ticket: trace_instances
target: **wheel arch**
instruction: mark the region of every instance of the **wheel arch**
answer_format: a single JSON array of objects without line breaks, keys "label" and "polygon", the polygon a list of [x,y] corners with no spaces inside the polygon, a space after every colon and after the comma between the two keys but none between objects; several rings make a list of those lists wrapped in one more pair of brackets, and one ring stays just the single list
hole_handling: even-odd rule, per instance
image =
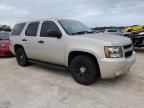
[{"label": "wheel arch", "polygon": [[15,44],[17,45],[14,45],[14,51],[17,52],[15,51],[19,48],[23,48],[23,49],[25,48],[21,45],[19,44]]}]

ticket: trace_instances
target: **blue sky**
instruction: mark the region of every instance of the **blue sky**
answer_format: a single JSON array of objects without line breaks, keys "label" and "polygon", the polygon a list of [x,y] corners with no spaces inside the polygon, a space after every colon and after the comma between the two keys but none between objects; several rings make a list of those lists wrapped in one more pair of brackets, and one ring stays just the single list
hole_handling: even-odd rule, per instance
[{"label": "blue sky", "polygon": [[15,23],[19,22],[33,19],[58,18],[65,18],[79,20],[83,22],[91,27],[100,26],[108,26],[133,25],[137,24],[144,25],[144,11],[143,13],[144,7],[144,0],[70,0],[21,0],[0,0],[0,24],[5,24],[13,26]]}]

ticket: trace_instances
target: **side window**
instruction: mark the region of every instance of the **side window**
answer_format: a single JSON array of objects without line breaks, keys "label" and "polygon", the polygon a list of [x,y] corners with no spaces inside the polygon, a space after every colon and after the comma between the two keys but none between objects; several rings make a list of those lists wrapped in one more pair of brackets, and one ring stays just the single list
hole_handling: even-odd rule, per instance
[{"label": "side window", "polygon": [[36,36],[37,35],[38,25],[39,27],[39,22],[31,22],[28,26],[25,33],[26,36]]},{"label": "side window", "polygon": [[46,33],[50,30],[55,30],[59,32],[60,32],[59,28],[57,26],[54,22],[50,21],[47,21],[43,22],[41,29],[40,36],[41,37],[56,37],[54,36],[50,36]]},{"label": "side window", "polygon": [[16,36],[19,36],[21,33],[25,25],[25,23],[19,23],[21,24],[16,24],[13,29],[11,35],[14,36],[12,35]]}]

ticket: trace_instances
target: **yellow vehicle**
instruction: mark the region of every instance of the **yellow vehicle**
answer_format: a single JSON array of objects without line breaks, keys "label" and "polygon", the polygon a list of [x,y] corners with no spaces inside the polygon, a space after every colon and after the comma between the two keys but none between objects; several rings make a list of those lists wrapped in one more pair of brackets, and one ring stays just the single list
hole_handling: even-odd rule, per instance
[{"label": "yellow vehicle", "polygon": [[133,25],[135,26],[130,26],[125,28],[124,31],[125,32],[130,32],[135,31],[144,30],[144,26],[140,25]]}]

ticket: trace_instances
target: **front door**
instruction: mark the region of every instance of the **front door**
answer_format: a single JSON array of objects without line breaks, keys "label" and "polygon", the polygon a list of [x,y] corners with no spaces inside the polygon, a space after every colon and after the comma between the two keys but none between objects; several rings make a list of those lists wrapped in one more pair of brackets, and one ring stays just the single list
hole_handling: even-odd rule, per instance
[{"label": "front door", "polygon": [[37,54],[39,55],[38,59],[42,61],[44,61],[52,63],[59,64],[63,65],[64,63],[64,58],[65,46],[65,42],[63,38],[64,37],[58,38],[55,36],[49,35],[46,33],[50,30],[56,30],[60,32],[59,28],[57,26],[54,22],[50,21],[44,21],[41,28],[40,32],[40,36],[37,39],[37,50],[38,48],[37,52],[38,50]]}]

